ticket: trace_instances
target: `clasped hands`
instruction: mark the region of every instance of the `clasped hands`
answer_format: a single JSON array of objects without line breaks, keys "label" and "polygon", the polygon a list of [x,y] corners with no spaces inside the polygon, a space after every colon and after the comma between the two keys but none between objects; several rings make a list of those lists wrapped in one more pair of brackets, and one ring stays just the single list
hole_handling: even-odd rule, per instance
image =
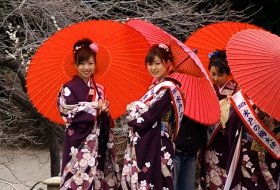
[{"label": "clasped hands", "polygon": [[90,106],[96,109],[98,109],[102,111],[108,112],[109,110],[109,102],[107,100],[99,99],[98,101],[86,102],[79,102],[80,107],[81,106],[86,106],[84,107]]},{"label": "clasped hands", "polygon": [[109,108],[109,102],[107,100],[99,99],[98,102],[98,109],[101,109],[103,111],[108,112]]}]

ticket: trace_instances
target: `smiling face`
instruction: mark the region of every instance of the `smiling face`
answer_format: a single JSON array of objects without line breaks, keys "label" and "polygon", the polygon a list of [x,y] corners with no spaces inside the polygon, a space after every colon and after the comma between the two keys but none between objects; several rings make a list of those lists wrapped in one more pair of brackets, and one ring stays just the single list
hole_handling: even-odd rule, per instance
[{"label": "smiling face", "polygon": [[95,68],[95,61],[92,55],[91,57],[90,55],[89,59],[84,61],[77,65],[76,63],[75,66],[78,72],[78,75],[86,82],[88,82],[89,78],[94,74]]},{"label": "smiling face", "polygon": [[155,56],[153,61],[152,62],[148,62],[147,65],[148,72],[149,72],[151,76],[152,76],[158,80],[160,80],[164,77],[168,75],[168,69],[167,67],[168,63],[166,63],[163,61],[157,56]]},{"label": "smiling face", "polygon": [[218,86],[221,87],[229,80],[230,76],[230,75],[225,72],[221,73],[219,72],[219,68],[215,66],[211,66],[210,69],[210,78],[213,84]]}]

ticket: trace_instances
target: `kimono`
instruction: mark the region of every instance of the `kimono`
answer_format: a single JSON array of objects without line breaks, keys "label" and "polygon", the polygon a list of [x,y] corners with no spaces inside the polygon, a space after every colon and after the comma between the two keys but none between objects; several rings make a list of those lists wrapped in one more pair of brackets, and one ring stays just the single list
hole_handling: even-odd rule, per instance
[{"label": "kimono", "polygon": [[101,85],[95,84],[91,81],[87,84],[78,76],[74,76],[70,81],[63,85],[60,91],[58,99],[58,107],[66,126],[64,143],[61,178],[61,190],[72,189],[84,189],[82,190],[92,189],[96,190],[101,189],[118,189],[118,166],[115,160],[116,155],[113,138],[110,128],[113,122],[107,114],[106,112],[102,113],[97,109],[99,98],[105,99],[104,89]]},{"label": "kimono", "polygon": [[124,163],[121,180],[121,185],[124,190],[131,189],[152,189],[159,190],[163,189],[168,190],[168,189],[173,190],[173,185],[172,181],[173,173],[172,169],[173,165],[174,146],[173,139],[177,131],[176,127],[180,124],[183,114],[183,108],[184,104],[182,95],[177,85],[168,78],[165,78],[165,80],[159,83],[155,83],[145,95],[138,101],[130,103],[127,107],[127,115],[129,130],[129,138],[124,157]]},{"label": "kimono", "polygon": [[219,189],[223,189],[227,178],[227,163],[230,151],[229,148],[229,140],[226,133],[228,127],[226,124],[229,117],[229,113],[230,107],[229,97],[233,95],[238,89],[238,85],[235,81],[231,79],[221,88],[214,86],[219,100],[221,112],[220,122],[215,125],[208,128],[208,141],[207,146],[205,152],[205,164],[202,168],[201,172],[203,175],[201,180],[202,182],[201,186],[205,188],[202,189],[209,189],[214,190]]},{"label": "kimono", "polygon": [[[248,123],[252,123],[252,129],[260,127],[258,125],[254,125],[251,115],[255,114],[257,119],[259,119],[255,113],[254,108],[250,114],[248,110],[238,113],[237,108],[242,107],[241,104],[235,104],[233,100],[241,91],[234,83],[234,81],[230,81],[222,90],[218,91],[219,99],[225,95],[225,92],[231,92],[227,96],[230,101],[228,101],[227,106],[224,107],[220,101],[222,115],[221,117],[221,121],[211,133],[212,135],[208,144],[205,156],[206,168],[206,179],[205,177],[206,187],[203,189],[244,190],[276,190],[280,171],[280,160],[272,154],[260,143],[256,136],[265,136],[263,131],[259,131],[255,137],[253,134],[253,130],[246,126],[245,122],[247,117]],[[279,144],[280,130],[279,122],[270,132],[276,138],[275,142]],[[248,106],[254,104],[244,95]],[[267,132],[269,130],[267,126],[263,125]],[[241,119],[243,114],[245,119]]]},{"label": "kimono", "polygon": [[[230,127],[230,131],[228,132],[230,149],[231,150],[228,162],[227,169],[229,172],[230,164],[234,162],[230,158],[234,157],[234,152],[238,152],[239,155],[235,162],[237,166],[231,177],[228,173],[228,176],[232,178],[230,185],[230,189],[239,190],[276,190],[280,185],[278,181],[280,172],[280,132],[280,122],[275,120],[271,122],[261,119],[257,114],[257,109],[252,106],[253,102],[249,101],[244,94],[244,96],[247,101],[248,107],[241,112],[236,107],[230,110],[231,117],[228,122],[228,126]],[[238,148],[238,134],[241,133],[239,142],[240,144],[240,148]],[[260,123],[257,126],[256,123]]]}]

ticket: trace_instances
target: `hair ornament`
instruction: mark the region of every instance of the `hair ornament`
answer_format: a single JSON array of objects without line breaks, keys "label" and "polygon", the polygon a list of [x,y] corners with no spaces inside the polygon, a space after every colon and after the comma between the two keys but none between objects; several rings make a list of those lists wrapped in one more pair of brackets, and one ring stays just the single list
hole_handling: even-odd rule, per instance
[{"label": "hair ornament", "polygon": [[80,46],[76,46],[75,49],[76,52],[78,50],[82,47]]},{"label": "hair ornament", "polygon": [[208,54],[208,58],[211,58],[212,57],[220,54],[220,51],[215,51],[211,52]]},{"label": "hair ornament", "polygon": [[98,50],[98,45],[94,43],[91,43],[89,46],[91,50],[95,52],[96,54]]},{"label": "hair ornament", "polygon": [[159,46],[159,48],[161,48],[165,50],[167,52],[169,52],[169,47],[165,44],[161,43],[157,46]]}]

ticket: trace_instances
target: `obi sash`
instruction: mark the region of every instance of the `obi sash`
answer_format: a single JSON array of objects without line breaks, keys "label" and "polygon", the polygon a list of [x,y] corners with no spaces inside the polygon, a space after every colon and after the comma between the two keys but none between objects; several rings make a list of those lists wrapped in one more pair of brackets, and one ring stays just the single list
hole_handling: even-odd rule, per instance
[{"label": "obi sash", "polygon": [[173,82],[169,81],[165,81],[156,85],[149,90],[139,101],[144,103],[154,97],[152,96],[154,95],[162,88],[169,88],[170,90],[170,94],[173,101],[173,105],[175,113],[176,119],[175,137],[177,135],[180,127],[181,122],[183,117],[184,109],[184,104],[182,96],[178,86],[176,86]]}]

